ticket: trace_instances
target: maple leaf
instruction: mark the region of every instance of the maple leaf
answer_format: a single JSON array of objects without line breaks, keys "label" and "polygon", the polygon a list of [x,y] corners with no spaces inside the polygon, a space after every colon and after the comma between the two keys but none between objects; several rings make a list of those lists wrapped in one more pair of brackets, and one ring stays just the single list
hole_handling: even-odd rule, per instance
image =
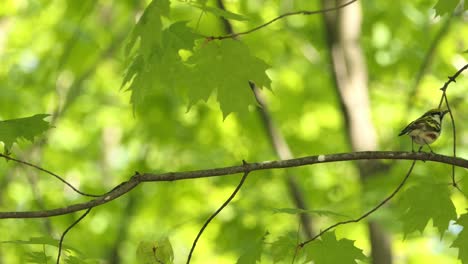
[{"label": "maple leaf", "polygon": [[273,262],[273,263],[277,263],[282,261],[288,258],[291,259],[293,258],[295,253],[296,253],[297,243],[297,238],[295,234],[291,233],[288,234],[280,237],[275,241],[271,244],[271,251]]},{"label": "maple leaf", "polygon": [[405,191],[402,195],[400,203],[400,207],[402,214],[401,218],[403,223],[403,230],[405,236],[411,232],[418,231],[422,233],[429,220],[433,219],[433,224],[438,230],[441,236],[442,237],[449,224],[450,220],[456,219],[457,215],[456,214],[455,208],[450,198],[450,194],[447,186],[440,184],[433,184],[425,182],[427,183],[416,185]]},{"label": "maple leaf", "polygon": [[346,239],[337,240],[335,236],[334,232],[327,232],[322,235],[320,240],[314,241],[306,245],[305,249],[307,252],[307,261],[313,260],[315,264],[334,264],[338,263],[345,264],[353,264],[357,263],[356,260],[365,260],[368,258],[363,254],[362,250],[354,246],[354,241]]},{"label": "maple leaf", "polygon": [[269,87],[271,81],[268,77],[265,72],[269,67],[264,61],[252,55],[246,45],[239,41],[233,40],[225,40],[221,41],[211,41],[200,46],[193,56],[188,59],[188,63],[193,65],[191,80],[191,87],[187,92],[190,106],[200,100],[207,100],[210,95],[216,91],[219,104],[223,114],[223,120],[232,112],[239,112],[246,111],[248,106],[256,104],[253,93],[249,85],[249,81],[253,82],[259,87]]},{"label": "maple leaf", "polygon": [[457,248],[459,249],[458,257],[462,262],[464,264],[468,263],[468,246],[467,248],[468,242],[468,214],[462,214],[456,222],[456,224],[460,225],[464,228],[463,229],[458,235],[450,247]]},{"label": "maple leaf", "polygon": [[[155,98],[165,93],[180,90],[189,83],[187,73],[189,70],[183,63],[182,58],[178,55],[179,49],[192,49],[195,41],[199,36],[186,26],[186,22],[177,22],[162,31],[160,39],[153,41],[160,44],[154,44],[152,52],[149,56],[144,50],[138,51],[127,70],[122,83],[122,87],[129,83],[127,90],[132,92],[131,101],[135,110],[137,107],[143,109],[147,107],[154,107]],[[148,37],[160,38],[150,34]]]},{"label": "maple leaf", "polygon": [[128,57],[129,53],[136,44],[139,39],[140,43],[140,53],[145,57],[143,58],[148,58],[154,48],[160,44],[162,32],[162,27],[161,16],[169,16],[169,9],[170,4],[168,0],[153,0],[147,7],[135,26],[131,34],[128,42],[125,48],[125,52]]},{"label": "maple leaf", "polygon": [[162,43],[163,49],[167,50],[171,50],[177,52],[181,49],[192,50],[194,45],[194,41],[202,36],[196,33],[191,28],[187,26],[187,21],[180,21],[171,25],[166,29],[162,33],[162,38],[163,42]]},{"label": "maple leaf", "polygon": [[50,115],[46,114],[37,114],[30,117],[0,121],[0,139],[4,144],[4,152],[8,155],[13,144],[20,139],[24,139],[28,140],[32,142],[36,136],[38,136],[48,129],[50,128],[49,122],[42,120]]},{"label": "maple leaf", "polygon": [[263,251],[264,245],[264,241],[265,237],[269,234],[268,233],[267,231],[261,238],[256,241],[253,242],[255,243],[250,244],[246,251],[240,256],[236,263],[237,264],[256,264],[256,262],[261,260],[261,255]]}]

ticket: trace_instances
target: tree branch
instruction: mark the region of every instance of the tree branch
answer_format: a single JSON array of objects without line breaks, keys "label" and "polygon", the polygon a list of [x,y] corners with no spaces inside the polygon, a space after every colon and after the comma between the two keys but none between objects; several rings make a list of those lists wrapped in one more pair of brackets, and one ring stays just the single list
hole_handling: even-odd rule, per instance
[{"label": "tree branch", "polygon": [[10,156],[0,153],[0,157],[1,157],[8,161],[9,160],[28,166],[48,174],[54,177],[72,189],[72,190],[81,195],[91,197],[99,197],[103,195],[101,195],[91,194],[83,192],[78,189],[71,184],[62,177],[55,173],[49,170],[43,168],[39,166],[19,159],[13,158]]},{"label": "tree branch", "polygon": [[43,218],[68,214],[98,206],[109,202],[121,196],[130,191],[142,182],[176,181],[181,180],[222,176],[262,170],[297,167],[315,164],[337,162],[342,161],[365,160],[387,159],[396,160],[413,160],[430,161],[452,165],[468,169],[468,160],[456,157],[452,157],[433,153],[419,152],[371,151],[365,151],[361,152],[341,153],[334,154],[320,155],[277,161],[269,161],[254,163],[249,163],[245,165],[234,166],[202,170],[179,172],[172,172],[159,174],[147,173],[142,174],[137,173],[129,180],[120,184],[105,195],[91,201],[75,204],[67,207],[38,211],[26,211],[0,212],[0,219],[15,218]]},{"label": "tree branch", "polygon": [[348,2],[341,5],[335,6],[337,7],[323,9],[319,10],[313,11],[304,10],[286,13],[279,16],[263,24],[249,30],[242,32],[236,33],[220,36],[210,36],[206,38],[209,40],[221,40],[231,38],[235,38],[239,36],[248,34],[261,29],[271,24],[276,21],[284,18],[289,16],[298,15],[311,15],[324,13],[332,11],[335,11],[345,7],[357,1],[358,0],[352,0]]},{"label": "tree branch", "polygon": [[444,99],[445,94],[449,84],[452,82],[456,82],[456,78],[465,70],[468,69],[468,64],[467,64],[461,68],[452,76],[448,76],[448,79],[444,84],[442,88],[439,89],[442,91],[443,91],[443,95],[441,97],[439,104],[439,109],[441,107]]}]

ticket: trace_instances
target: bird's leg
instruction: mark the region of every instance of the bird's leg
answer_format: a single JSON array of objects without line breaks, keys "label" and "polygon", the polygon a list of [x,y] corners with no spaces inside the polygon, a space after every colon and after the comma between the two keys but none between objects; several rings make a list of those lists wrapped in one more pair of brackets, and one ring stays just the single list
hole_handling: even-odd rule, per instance
[{"label": "bird's leg", "polygon": [[427,143],[427,145],[429,148],[431,153],[434,154],[435,154],[429,145]]},{"label": "bird's leg", "polygon": [[[424,146],[425,145],[423,145],[419,147],[418,152],[423,152],[422,149]],[[426,162],[426,160],[422,160],[422,162]],[[428,146],[429,146],[429,145],[428,144]]]},{"label": "bird's leg", "polygon": [[434,154],[435,154],[432,149],[426,141],[424,139],[425,144],[427,145],[430,150],[431,153]]}]

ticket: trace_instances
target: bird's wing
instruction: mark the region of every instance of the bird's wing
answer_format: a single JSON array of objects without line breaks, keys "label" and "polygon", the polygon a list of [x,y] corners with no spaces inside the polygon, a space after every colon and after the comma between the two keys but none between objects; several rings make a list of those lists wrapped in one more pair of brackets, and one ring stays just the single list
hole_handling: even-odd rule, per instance
[{"label": "bird's wing", "polygon": [[414,121],[412,122],[405,127],[398,135],[399,136],[400,136],[407,134],[410,130],[411,132],[411,126],[413,125]]},{"label": "bird's wing", "polygon": [[412,131],[418,129],[423,129],[425,125],[426,127],[426,122],[424,118],[420,118],[416,120],[407,125],[399,134],[399,136],[401,136],[407,134]]}]

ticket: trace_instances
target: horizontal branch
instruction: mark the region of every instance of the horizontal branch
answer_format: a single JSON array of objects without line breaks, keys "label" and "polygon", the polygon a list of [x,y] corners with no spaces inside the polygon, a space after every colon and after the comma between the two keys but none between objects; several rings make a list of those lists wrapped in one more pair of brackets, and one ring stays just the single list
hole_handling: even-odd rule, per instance
[{"label": "horizontal branch", "polygon": [[0,219],[13,218],[42,218],[68,214],[98,206],[109,202],[121,196],[135,188],[139,183],[144,182],[172,181],[212,177],[229,175],[241,173],[247,173],[253,171],[297,167],[322,163],[359,160],[416,160],[429,161],[453,165],[464,168],[468,168],[468,160],[438,154],[422,152],[404,152],[382,151],[365,151],[361,152],[355,152],[310,156],[286,160],[251,163],[235,166],[203,170],[180,172],[173,172],[160,174],[146,173],[141,174],[137,173],[128,181],[122,183],[106,194],[96,199],[86,202],[76,204],[66,207],[40,211],[4,212],[0,212]]}]

